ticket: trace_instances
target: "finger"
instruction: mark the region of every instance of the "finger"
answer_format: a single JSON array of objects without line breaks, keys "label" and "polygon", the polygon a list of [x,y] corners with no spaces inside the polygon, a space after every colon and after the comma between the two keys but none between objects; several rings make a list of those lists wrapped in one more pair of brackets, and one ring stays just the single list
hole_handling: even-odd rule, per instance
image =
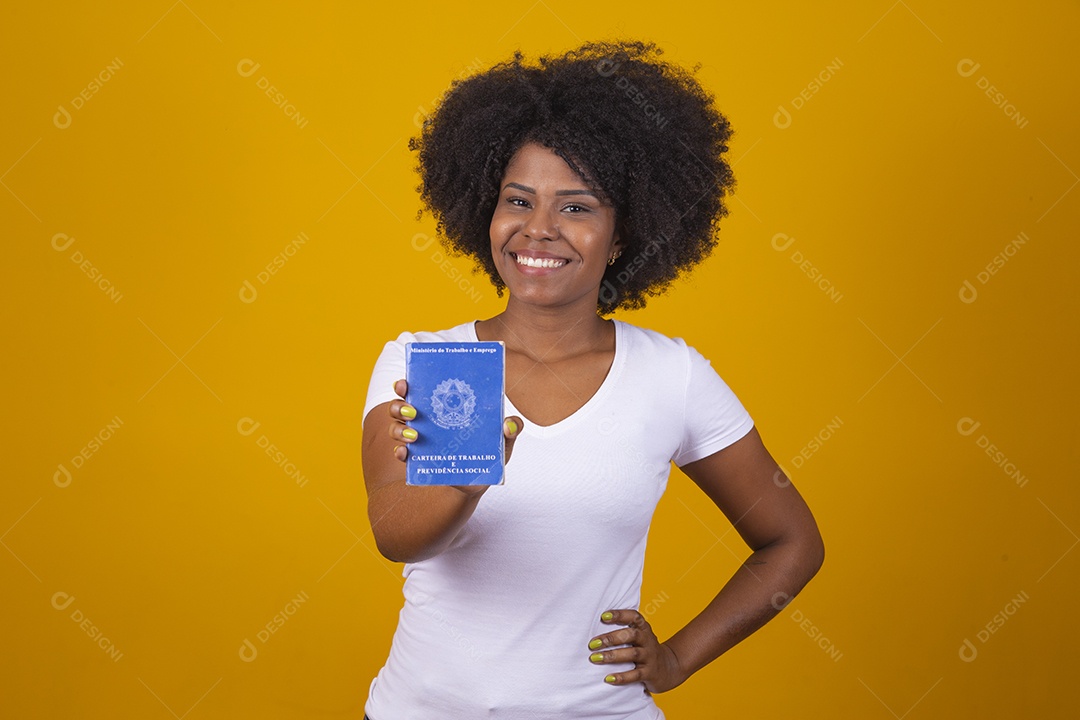
[{"label": "finger", "polygon": [[503,433],[508,443],[513,443],[519,435],[524,425],[522,419],[518,416],[512,416],[504,419],[503,429]]},{"label": "finger", "polygon": [[594,637],[589,643],[589,649],[594,651],[612,647],[628,645],[640,645],[642,640],[642,631],[634,628],[626,628]]},{"label": "finger", "polygon": [[616,685],[624,685],[643,682],[644,678],[644,673],[638,668],[629,671],[618,673],[609,674],[605,676],[604,681],[609,684]]},{"label": "finger", "polygon": [[589,648],[595,651],[603,648],[624,645],[637,645],[642,643],[645,638],[652,634],[651,627],[639,612],[631,609],[605,611],[601,616],[601,622],[606,624],[625,625],[625,628],[617,630],[594,637],[589,643]]},{"label": "finger", "polygon": [[[388,412],[393,421],[388,428],[390,436],[395,440],[406,444],[415,440],[417,436],[416,431],[404,423],[416,418],[416,409],[402,400],[394,400],[388,406]],[[407,445],[397,443],[392,450],[395,459],[401,462],[406,462],[408,455]],[[407,382],[402,379],[393,383],[394,392],[403,398],[407,391]]]},{"label": "finger", "polygon": [[403,401],[396,400],[391,402],[388,408],[388,412],[393,419],[406,422],[416,419],[417,412],[415,407]]},{"label": "finger", "polygon": [[392,422],[388,427],[389,434],[392,438],[400,443],[412,443],[417,439],[418,435],[416,430],[400,422]]},{"label": "finger", "polygon": [[609,650],[593,652],[590,656],[590,662],[596,664],[619,663],[633,663],[637,664],[645,660],[645,652],[640,646],[632,646]]},{"label": "finger", "polygon": [[407,383],[403,378],[392,383],[394,391],[403,399],[392,401],[388,407],[391,417],[398,420],[409,420],[415,418],[416,414],[415,408],[404,401],[407,391]]},{"label": "finger", "polygon": [[607,611],[601,615],[601,621],[607,624],[612,624],[629,626],[634,627],[646,627],[648,624],[642,615],[638,611],[631,609],[618,609]]},{"label": "finger", "polygon": [[504,446],[504,454],[505,462],[509,462],[514,445],[524,427],[524,423],[520,416],[512,416],[505,419],[503,424]]}]

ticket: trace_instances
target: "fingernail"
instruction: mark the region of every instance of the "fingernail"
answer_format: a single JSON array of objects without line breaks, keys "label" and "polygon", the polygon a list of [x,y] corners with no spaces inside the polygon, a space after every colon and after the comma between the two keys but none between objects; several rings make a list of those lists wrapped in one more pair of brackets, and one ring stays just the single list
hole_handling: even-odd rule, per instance
[{"label": "fingernail", "polygon": [[589,642],[589,648],[593,650],[599,649],[603,644],[600,639],[595,639]]},{"label": "fingernail", "polygon": [[406,428],[402,430],[402,436],[407,439],[411,440],[415,440],[417,437],[417,433],[414,429],[410,428]]},{"label": "fingernail", "polygon": [[404,418],[412,419],[416,417],[416,409],[410,406],[406,405],[401,407],[400,413]]},{"label": "fingernail", "polygon": [[610,612],[604,612],[601,616],[601,620],[605,622],[610,622],[613,618],[613,613],[609,611]]},{"label": "fingernail", "polygon": [[599,663],[603,661],[603,654],[598,652],[594,653],[590,656],[590,661],[594,663]]},{"label": "fingernail", "polygon": [[507,420],[506,425],[511,435],[515,435],[518,431],[517,424],[512,420]]},{"label": "fingernail", "polygon": [[613,675],[607,675],[604,679],[606,683],[614,683],[615,681],[615,676]]}]

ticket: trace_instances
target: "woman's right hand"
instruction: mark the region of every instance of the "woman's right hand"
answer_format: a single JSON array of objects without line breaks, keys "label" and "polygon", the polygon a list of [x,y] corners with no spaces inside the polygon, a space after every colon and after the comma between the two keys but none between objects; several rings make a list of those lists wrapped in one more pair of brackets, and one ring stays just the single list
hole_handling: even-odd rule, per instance
[{"label": "woman's right hand", "polygon": [[[406,422],[416,418],[416,409],[404,401],[407,390],[407,382],[403,379],[394,383],[394,390],[401,399],[392,401],[388,407],[391,420],[388,431],[396,443],[393,449],[394,457],[401,462],[406,462],[408,455],[407,445],[415,441],[418,436],[413,428],[408,427]],[[522,429],[524,424],[520,416],[512,416],[505,419],[503,423],[504,449],[505,462],[509,463],[514,444]],[[466,486],[453,486],[464,492],[477,492],[487,489],[486,485],[470,485]]]},{"label": "woman's right hand", "polygon": [[[399,397],[376,406],[365,416],[361,454],[369,517],[376,545],[382,556],[394,562],[413,563],[432,558],[446,550],[467,522],[490,485],[435,485],[419,489],[408,486],[406,464],[410,444],[417,439],[416,431],[405,424],[416,417],[417,410],[405,401],[407,386],[403,379],[394,383],[394,391]],[[504,425],[504,457],[509,458],[513,445],[523,426],[520,417],[510,417]],[[384,431],[384,413],[389,413]]]}]

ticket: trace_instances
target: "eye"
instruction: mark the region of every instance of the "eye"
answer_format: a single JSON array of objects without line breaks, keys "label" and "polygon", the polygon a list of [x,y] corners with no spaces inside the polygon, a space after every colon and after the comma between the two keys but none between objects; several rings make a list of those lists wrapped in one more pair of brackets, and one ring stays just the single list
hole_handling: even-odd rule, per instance
[{"label": "eye", "polygon": [[506,198],[506,202],[514,206],[519,207],[529,207],[528,201],[523,198],[515,196],[510,197]]},{"label": "eye", "polygon": [[590,211],[590,208],[586,206],[577,204],[572,204],[565,206],[564,210],[571,211],[572,214],[576,214],[580,212],[586,212]]}]

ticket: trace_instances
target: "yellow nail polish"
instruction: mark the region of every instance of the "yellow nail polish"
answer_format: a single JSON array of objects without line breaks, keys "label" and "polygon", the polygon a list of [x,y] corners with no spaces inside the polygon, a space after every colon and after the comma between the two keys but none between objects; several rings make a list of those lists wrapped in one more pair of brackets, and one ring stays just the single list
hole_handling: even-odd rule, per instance
[{"label": "yellow nail polish", "polygon": [[515,435],[518,431],[517,424],[512,420],[508,420],[506,423],[508,429],[511,435]]},{"label": "yellow nail polish", "polygon": [[605,682],[608,683],[614,683],[615,681],[615,676],[613,675],[607,675],[605,678]]},{"label": "yellow nail polish", "polygon": [[593,653],[590,657],[590,661],[594,663],[598,663],[602,662],[604,658],[602,653]]},{"label": "yellow nail polish", "polygon": [[400,408],[400,414],[404,417],[408,419],[414,419],[416,416],[416,410],[412,407],[407,405]]},{"label": "yellow nail polish", "polygon": [[595,639],[589,642],[589,648],[593,650],[599,649],[603,644],[600,639]]},{"label": "yellow nail polish", "polygon": [[411,440],[415,440],[417,437],[417,433],[414,429],[410,428],[406,428],[402,430],[402,436],[407,439]]},{"label": "yellow nail polish", "polygon": [[609,611],[602,614],[600,619],[605,622],[610,622],[613,618],[613,613]]}]

